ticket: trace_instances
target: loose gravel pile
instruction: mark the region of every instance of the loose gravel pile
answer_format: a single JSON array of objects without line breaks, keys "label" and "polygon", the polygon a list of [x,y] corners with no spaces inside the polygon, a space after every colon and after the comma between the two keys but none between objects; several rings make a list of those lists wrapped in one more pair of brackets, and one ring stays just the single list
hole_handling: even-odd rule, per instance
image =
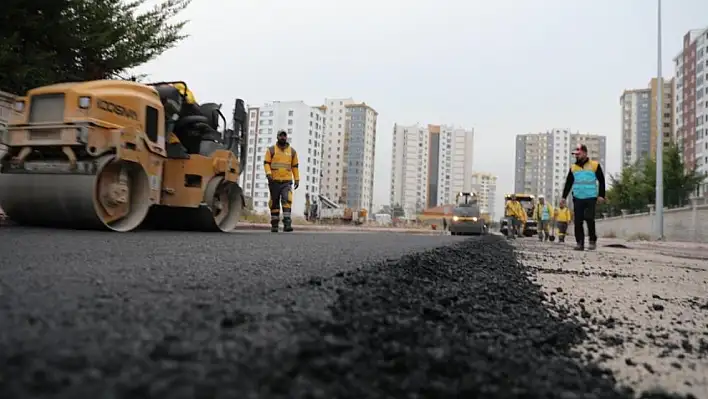
[{"label": "loose gravel pile", "polygon": [[[236,307],[197,296],[187,297],[179,303],[161,304],[184,310],[177,319],[160,326],[160,336],[150,328],[150,314],[135,314],[132,322],[140,321],[146,328],[114,326],[114,330],[98,330],[100,334],[41,340],[48,347],[10,346],[0,328],[0,398],[52,397],[81,398],[392,398],[454,397],[509,398],[632,398],[630,389],[618,390],[610,372],[581,362],[571,348],[585,337],[582,329],[568,318],[562,307],[551,312],[543,306],[543,293],[526,278],[526,269],[516,261],[512,247],[498,237],[483,237],[338,274],[333,277],[315,277],[306,282],[267,290]],[[46,335],[49,329],[63,327],[27,317],[28,334]],[[95,308],[61,310],[76,315],[77,323],[106,304],[93,297]],[[658,393],[644,398],[672,397]],[[0,313],[7,311],[4,301],[0,303]],[[113,294],[110,307],[121,295]]]}]

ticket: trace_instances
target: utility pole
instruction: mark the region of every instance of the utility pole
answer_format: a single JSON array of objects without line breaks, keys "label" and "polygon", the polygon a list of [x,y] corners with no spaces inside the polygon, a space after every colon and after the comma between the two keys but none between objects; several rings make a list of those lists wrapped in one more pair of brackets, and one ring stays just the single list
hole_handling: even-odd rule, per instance
[{"label": "utility pole", "polygon": [[664,235],[663,210],[664,210],[663,197],[663,138],[663,101],[664,103],[663,94],[662,59],[662,25],[661,0],[657,0],[657,100],[656,108],[657,112],[656,123],[657,127],[656,150],[656,174],[655,223],[657,240],[664,240]]}]

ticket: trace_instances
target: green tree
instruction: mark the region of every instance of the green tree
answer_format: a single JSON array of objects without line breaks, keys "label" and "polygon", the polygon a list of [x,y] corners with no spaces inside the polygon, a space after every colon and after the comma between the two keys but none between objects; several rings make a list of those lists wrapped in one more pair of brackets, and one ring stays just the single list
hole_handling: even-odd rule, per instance
[{"label": "green tree", "polygon": [[606,192],[607,202],[604,206],[611,214],[616,214],[620,213],[622,209],[627,209],[632,213],[640,211],[648,205],[646,189],[643,172],[638,165],[631,165],[622,169],[618,176],[612,174],[609,179],[611,188]]},{"label": "green tree", "polygon": [[[690,195],[694,193],[704,176],[695,171],[695,169],[687,170],[684,163],[681,158],[680,150],[676,144],[671,143],[664,148],[663,159],[663,180],[664,206],[671,208],[684,206],[688,204]],[[644,183],[646,186],[646,194],[650,203],[654,203],[656,192],[656,161],[648,158],[644,166]]]},{"label": "green tree", "polygon": [[187,36],[181,32],[187,21],[171,22],[174,17],[188,6],[191,0],[164,0],[147,11],[139,10],[147,0],[5,0],[3,4],[3,11],[0,15],[0,37],[4,38],[0,44],[0,83],[2,90],[20,94],[33,87],[59,82],[78,81],[109,78],[126,78],[127,71],[153,59],[174,46]]},{"label": "green tree", "polygon": [[[656,161],[648,157],[637,164],[623,168],[618,176],[610,176],[611,187],[607,192],[607,203],[597,210],[618,215],[621,209],[627,209],[631,213],[646,212],[649,204],[655,203],[656,188]],[[690,196],[696,189],[704,177],[694,170],[687,170],[682,160],[679,147],[672,142],[664,148],[663,161],[664,205],[668,207],[678,207],[686,205]]]}]

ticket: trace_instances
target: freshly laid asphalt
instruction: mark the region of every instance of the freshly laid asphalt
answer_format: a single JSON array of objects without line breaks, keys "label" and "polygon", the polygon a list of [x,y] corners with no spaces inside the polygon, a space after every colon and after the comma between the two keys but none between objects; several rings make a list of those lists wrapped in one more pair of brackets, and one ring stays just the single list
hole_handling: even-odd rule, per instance
[{"label": "freshly laid asphalt", "polygon": [[[630,388],[619,388],[611,374],[572,349],[585,339],[585,332],[562,305],[550,309],[540,288],[529,280],[527,267],[518,262],[512,246],[499,237],[420,236],[390,233],[367,234],[246,232],[229,234],[150,232],[123,234],[0,227],[0,398],[433,398],[631,398]],[[642,397],[675,397],[657,394]]]}]

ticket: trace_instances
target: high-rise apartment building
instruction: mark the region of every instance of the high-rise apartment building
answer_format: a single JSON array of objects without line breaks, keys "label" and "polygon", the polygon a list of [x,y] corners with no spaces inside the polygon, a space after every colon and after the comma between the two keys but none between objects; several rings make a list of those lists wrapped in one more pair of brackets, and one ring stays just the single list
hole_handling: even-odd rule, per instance
[{"label": "high-rise apartment building", "polygon": [[407,217],[411,217],[424,208],[427,200],[428,184],[429,133],[427,128],[418,125],[408,126],[403,126],[395,124],[393,134],[391,182],[390,197],[390,202],[392,206],[398,205],[402,206]]},{"label": "high-rise apartment building", "polygon": [[497,176],[489,173],[476,172],[471,174],[471,182],[470,187],[473,192],[477,194],[478,198],[478,203],[482,212],[486,212],[490,215],[492,220],[496,220],[495,208],[497,181]]},{"label": "high-rise apartment building", "polygon": [[[648,87],[643,89],[625,90],[620,98],[620,104],[622,109],[621,142],[621,155],[622,167],[634,164],[647,157],[654,159],[656,154],[657,130],[656,122],[657,118],[657,79],[653,78],[649,83]],[[673,119],[674,80],[664,80],[662,96],[663,100],[663,124],[664,144],[668,145],[673,136],[672,132],[674,128]]]},{"label": "high-rise apartment building", "polygon": [[588,148],[588,156],[605,166],[606,152],[606,136],[578,133],[571,133],[569,129],[554,129],[544,133],[516,135],[515,186],[515,193],[526,193],[534,195],[543,195],[554,204],[560,199],[567,174],[574,157],[571,151],[579,144],[585,144]]},{"label": "high-rise apartment building", "polygon": [[325,112],[323,108],[310,106],[301,101],[294,101],[282,102],[276,101],[262,106],[249,108],[248,147],[248,157],[241,181],[246,196],[252,198],[254,210],[258,212],[268,212],[269,191],[263,164],[265,153],[268,147],[275,145],[277,132],[282,129],[288,132],[288,139],[292,146],[297,152],[299,160],[300,186],[293,194],[293,205],[292,212],[294,216],[304,216],[305,194],[319,195],[321,162],[322,158],[322,145],[325,123]]},{"label": "high-rise apartment building", "polygon": [[[666,80],[662,78],[663,83],[662,92],[663,99],[661,108],[662,116],[662,124],[663,144],[665,148],[673,139],[674,122],[675,114],[674,108],[675,82],[674,78]],[[649,84],[651,95],[650,118],[650,154],[652,159],[656,159],[656,150],[658,134],[657,133],[657,104],[658,90],[657,78],[652,78]]]},{"label": "high-rise apartment building", "polygon": [[425,127],[417,124],[412,126],[394,125],[391,188],[390,200],[392,205],[401,204],[410,216],[426,208],[453,203],[458,192],[470,190],[475,131],[443,125],[429,125]]},{"label": "high-rise apartment building", "polygon": [[651,141],[650,137],[651,131],[650,125],[651,89],[647,89],[629,90],[625,90],[620,99],[620,104],[622,108],[622,118],[621,141],[622,142],[621,161],[622,167],[634,164],[641,159],[645,158],[649,154],[650,150]]},{"label": "high-rise apartment building", "polygon": [[[687,168],[695,168],[700,173],[708,173],[708,28],[699,30],[692,30],[685,34],[683,40],[683,50],[674,58],[675,68],[675,135],[683,154],[684,163]],[[700,195],[708,194],[708,188],[705,184],[700,187]]]},{"label": "high-rise apartment building", "polygon": [[353,208],[365,208],[370,210],[373,206],[373,193],[375,170],[375,148],[377,121],[378,113],[365,103],[357,103],[351,98],[325,100],[326,115],[325,136],[322,157],[323,166],[322,173],[321,193],[329,199]]}]

